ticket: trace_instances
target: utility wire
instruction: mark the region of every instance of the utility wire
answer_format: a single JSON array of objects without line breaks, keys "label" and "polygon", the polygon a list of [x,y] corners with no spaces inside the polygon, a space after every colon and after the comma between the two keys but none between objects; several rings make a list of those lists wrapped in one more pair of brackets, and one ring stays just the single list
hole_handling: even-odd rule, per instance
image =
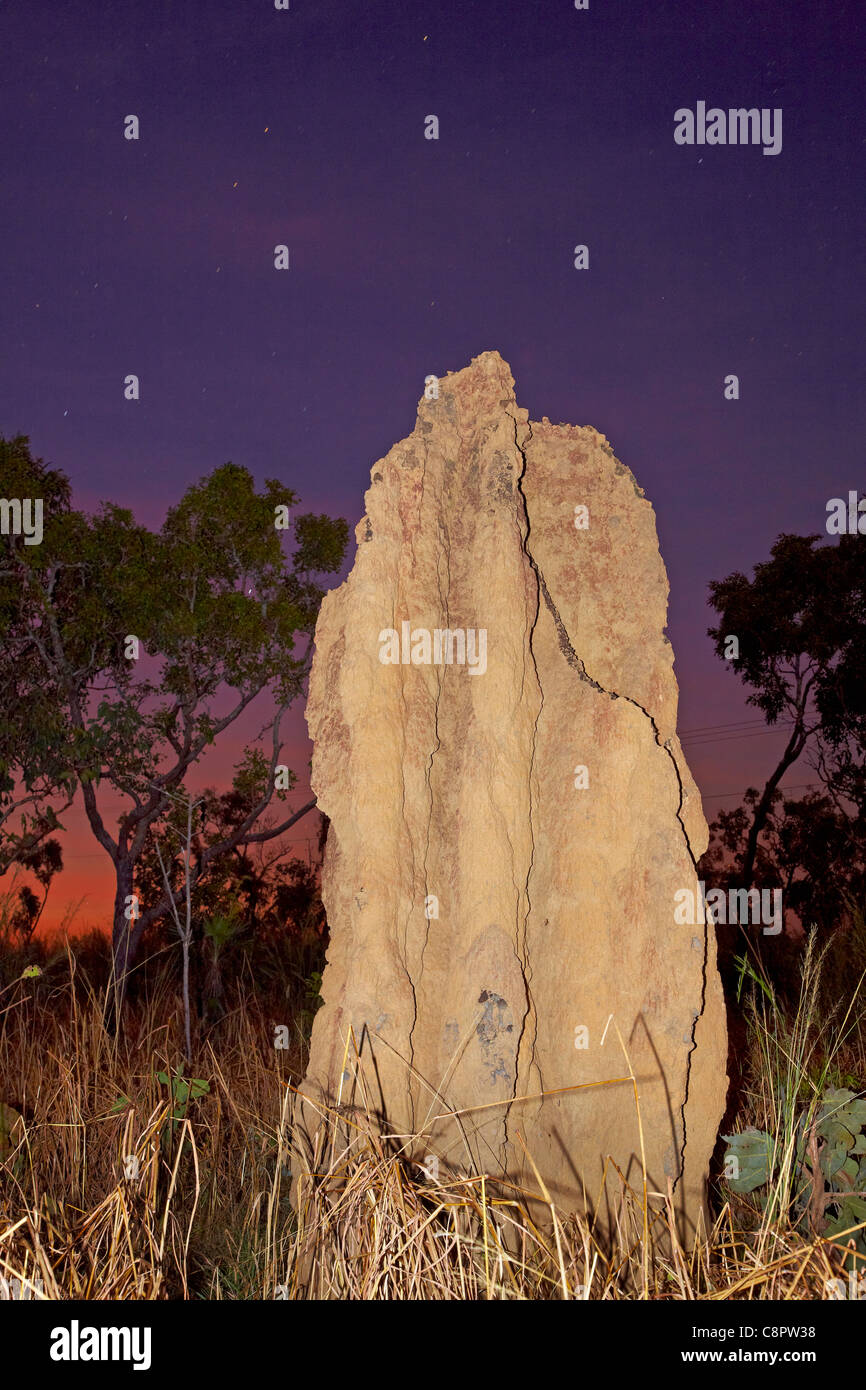
[{"label": "utility wire", "polygon": [[[736,791],[724,793],[701,793],[702,800],[719,799],[741,796],[749,789],[741,789],[740,791]],[[786,792],[799,789],[819,787],[822,784],[818,782],[812,782],[814,783],[781,785],[777,788],[779,791]]]},{"label": "utility wire", "polygon": [[722,734],[697,738],[681,739],[682,746],[691,748],[716,743],[723,743],[765,736],[776,733],[789,727],[793,727],[793,720],[791,726],[778,726],[774,728],[755,730],[749,733],[731,734]]},{"label": "utility wire", "polygon": [[681,731],[684,735],[697,734],[718,730],[748,726],[752,726],[764,724],[766,720],[759,718],[751,718],[746,720],[742,720],[719,724],[712,724],[708,726],[698,726],[687,730]]}]

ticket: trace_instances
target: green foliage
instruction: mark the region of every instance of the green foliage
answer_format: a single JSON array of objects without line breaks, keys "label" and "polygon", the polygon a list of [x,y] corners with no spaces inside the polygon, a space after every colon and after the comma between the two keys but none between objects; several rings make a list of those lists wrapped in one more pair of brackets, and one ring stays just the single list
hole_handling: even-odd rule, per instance
[{"label": "green foliage", "polygon": [[162,1131],[160,1138],[161,1144],[168,1154],[172,1154],[177,1129],[187,1117],[189,1103],[210,1092],[210,1084],[208,1080],[200,1078],[184,1078],[182,1062],[171,1075],[162,1069],[156,1075],[157,1081],[162,1085],[168,1087],[172,1103],[169,1119]]},{"label": "green foliage", "polygon": [[725,1155],[726,1171],[733,1166],[739,1176],[726,1178],[727,1185],[736,1193],[749,1193],[766,1184],[771,1176],[773,1157],[773,1138],[768,1134],[752,1127],[740,1133],[722,1136],[730,1143]]},{"label": "green foliage", "polygon": [[733,962],[737,972],[736,983],[736,999],[738,1004],[742,1002],[743,990],[744,985],[747,980],[760,990],[771,1007],[776,1007],[772,988],[747,955],[743,954],[734,956]]},{"label": "green foliage", "polygon": [[[710,584],[710,604],[720,618],[708,631],[718,656],[725,661],[729,638],[737,637],[738,653],[730,662],[749,691],[747,702],[760,710],[770,727],[785,719],[786,742],[761,793],[750,787],[740,808],[720,812],[712,827],[712,843],[700,870],[712,886],[785,884],[786,906],[807,922],[827,926],[840,919],[848,893],[862,899],[866,887],[863,866],[866,843],[866,553],[859,536],[843,535],[835,545],[823,544],[827,537],[784,534],[778,537],[767,560],[756,565],[752,579],[738,571]],[[828,795],[807,796],[798,802],[784,798],[778,788],[784,773],[811,749],[814,767]],[[846,802],[857,808],[857,817],[845,810]]]},{"label": "green foliage", "polygon": [[[847,1089],[827,1090],[815,1127],[817,1134],[823,1142],[819,1153],[819,1164],[828,1189],[841,1194],[836,1204],[837,1215],[828,1221],[825,1234],[838,1235],[866,1220],[866,1108],[866,1100]],[[856,1248],[866,1255],[866,1230],[857,1234]]]},{"label": "green foliage", "polygon": [[221,951],[242,929],[243,925],[237,910],[221,914],[216,914],[203,922],[203,932],[212,943],[215,960]]},{"label": "green foliage", "polygon": [[866,1231],[844,1234],[866,1219],[861,1213],[866,1189],[866,1109],[862,1074],[849,1086],[838,1083],[847,1063],[862,1055],[863,999],[864,972],[848,981],[849,1003],[841,999],[831,1011],[820,1007],[822,970],[830,946],[819,948],[814,928],[807,936],[801,960],[799,998],[793,1011],[781,1006],[773,988],[745,963],[741,978],[751,980],[746,1003],[751,1109],[761,1128],[728,1137],[724,1176],[729,1190],[742,1196],[739,1217],[747,1222],[754,1218],[755,1240],[761,1250],[776,1230],[794,1227],[806,1238],[841,1237],[842,1245],[854,1247],[844,1255],[849,1269],[866,1254]]},{"label": "green foliage", "polygon": [[[829,1236],[840,1236],[847,1245],[851,1237],[845,1234],[858,1225],[866,1221],[866,1200],[858,1195],[850,1194],[841,1198],[837,1204],[837,1215],[829,1220],[825,1228],[825,1234]],[[863,1230],[857,1232],[854,1241],[856,1251],[862,1255],[866,1255],[866,1241]],[[848,1267],[856,1267],[849,1260]],[[862,1269],[862,1263],[858,1267]]]},{"label": "green foliage", "polygon": [[[284,532],[276,527],[277,510],[299,502],[292,489],[270,478],[259,491],[249,470],[227,462],[187,490],[157,532],[137,523],[130,511],[105,502],[94,516],[71,509],[68,480],[31,457],[25,437],[0,442],[2,475],[21,497],[44,497],[43,540],[39,546],[24,546],[20,538],[4,538],[0,571],[0,872],[13,860],[49,878],[60,865],[49,855],[32,858],[58,822],[49,802],[59,792],[69,799],[80,789],[92,833],[115,864],[120,903],[131,889],[154,835],[166,828],[190,770],[257,697],[266,695],[273,716],[260,732],[263,748],[247,749],[231,792],[219,808],[222,838],[195,836],[191,878],[195,888],[234,852],[282,834],[280,821],[267,821],[283,741],[280,721],[303,687],[309,665],[310,641],[324,590],[316,576],[339,569],[348,539],[347,523],[323,515],[294,517],[295,550],[290,560]],[[119,909],[115,921],[116,962],[122,980],[146,928],[171,909],[158,878],[141,897],[143,910],[132,932]],[[121,796],[124,811],[107,818],[103,799]],[[127,656],[127,638],[138,638],[139,660]],[[22,921],[33,919],[40,905],[25,902]],[[9,822],[14,813],[24,818],[20,829]],[[28,798],[14,801],[22,781]],[[175,899],[184,888],[172,880]]]},{"label": "green foliage", "polygon": [[[866,1220],[866,1098],[846,1088],[828,1088],[817,1108],[807,1106],[798,1118],[796,1152],[798,1180],[798,1195],[795,1203],[800,1215],[800,1226],[808,1226],[807,1214],[815,1209],[815,1193],[820,1200],[822,1234],[838,1237]],[[751,1193],[770,1185],[782,1162],[782,1147],[767,1132],[748,1128],[741,1133],[723,1136],[729,1144],[724,1157],[726,1173],[733,1167],[738,1175],[724,1179],[731,1191],[741,1194]],[[866,1255],[866,1233],[862,1230],[843,1240],[853,1240],[856,1252]],[[823,1214],[826,1207],[835,1208],[835,1214],[824,1220]]]},{"label": "green foliage", "polygon": [[838,545],[821,545],[819,535],[804,537],[788,534],[778,537],[771,550],[771,559],[755,565],[753,580],[738,571],[710,585],[710,602],[722,621],[708,632],[723,660],[727,634],[739,636],[738,674],[753,690],[747,701],[762,710],[771,724],[792,704],[792,668],[810,683],[826,737],[835,746],[866,731],[866,691],[862,679],[862,654],[866,620],[863,596],[866,591],[866,557],[856,537],[842,536]]},{"label": "green foliage", "polygon": [[[0,536],[0,747],[0,875],[15,863],[34,869],[33,858],[53,829],[61,828],[50,800],[58,791],[69,791],[69,768],[61,750],[64,721],[57,707],[56,689],[39,681],[40,657],[32,642],[18,640],[22,614],[30,624],[38,623],[38,606],[26,581],[38,566],[38,553],[65,524],[69,514],[71,491],[67,477],[31,455],[28,437],[20,435],[10,440],[0,439],[0,477],[4,496],[43,499],[43,545],[25,546],[22,536]],[[59,855],[58,842],[48,841]]]},{"label": "green foliage", "polygon": [[171,1115],[172,1122],[180,1122],[186,1117],[189,1101],[196,1099],[210,1091],[210,1083],[206,1079],[196,1078],[187,1079],[183,1077],[183,1069],[182,1065],[170,1076],[166,1071],[159,1071],[156,1076],[160,1084],[169,1087],[173,1104]]},{"label": "green foliage", "polygon": [[323,1003],[320,993],[324,974],[319,970],[313,970],[304,980],[304,996],[303,1005],[299,1012],[299,1024],[301,1035],[305,1042],[309,1042],[314,1018],[316,1013]]},{"label": "green foliage", "polygon": [[344,520],[334,521],[326,515],[307,514],[298,518],[295,524],[295,536],[299,547],[292,556],[296,569],[308,573],[331,573],[337,571],[341,565],[348,538],[348,526]]}]

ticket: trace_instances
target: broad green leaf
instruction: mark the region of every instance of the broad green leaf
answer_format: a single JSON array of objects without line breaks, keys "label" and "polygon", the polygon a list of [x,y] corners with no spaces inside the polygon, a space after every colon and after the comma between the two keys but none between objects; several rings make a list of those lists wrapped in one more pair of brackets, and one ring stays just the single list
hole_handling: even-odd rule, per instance
[{"label": "broad green leaf", "polygon": [[729,1167],[729,1159],[735,1159],[738,1172],[737,1178],[726,1178],[727,1185],[737,1193],[749,1193],[768,1182],[771,1174],[773,1143],[772,1137],[765,1132],[750,1128],[738,1134],[723,1136],[730,1144],[725,1154],[725,1166]]},{"label": "broad green leaf", "polygon": [[829,1182],[843,1167],[847,1158],[847,1148],[841,1144],[836,1145],[828,1144],[821,1155],[821,1170]]},{"label": "broad green leaf", "polygon": [[[837,1236],[866,1221],[866,1199],[851,1195],[840,1199],[838,1206],[839,1214],[828,1222],[825,1232],[827,1236]],[[866,1242],[863,1230],[842,1237],[846,1244],[849,1238],[854,1240],[858,1249],[866,1250]]]},{"label": "broad green leaf", "polygon": [[825,1122],[820,1128],[819,1133],[828,1140],[829,1144],[834,1147],[840,1146],[848,1150],[854,1147],[854,1136],[848,1128],[837,1119],[832,1119]]}]

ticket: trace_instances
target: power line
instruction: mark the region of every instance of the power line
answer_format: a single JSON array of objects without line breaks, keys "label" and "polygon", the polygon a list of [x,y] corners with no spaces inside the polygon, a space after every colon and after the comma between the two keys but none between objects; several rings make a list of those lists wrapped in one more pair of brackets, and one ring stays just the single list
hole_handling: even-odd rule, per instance
[{"label": "power line", "polygon": [[700,726],[680,732],[684,735],[697,734],[731,728],[737,728],[747,726],[753,726],[766,723],[764,719],[756,718],[706,726]]},{"label": "power line", "polygon": [[[700,793],[703,800],[728,798],[745,795],[748,788],[737,791],[722,793]],[[812,788],[822,785],[818,782],[817,783],[780,785],[778,788],[779,791],[785,792],[793,790],[808,788]]]},{"label": "power line", "polygon": [[767,736],[793,726],[793,720],[791,725],[786,725],[756,730],[747,733],[733,734],[722,734],[697,738],[685,738],[681,740],[682,744],[691,748],[705,745]]}]

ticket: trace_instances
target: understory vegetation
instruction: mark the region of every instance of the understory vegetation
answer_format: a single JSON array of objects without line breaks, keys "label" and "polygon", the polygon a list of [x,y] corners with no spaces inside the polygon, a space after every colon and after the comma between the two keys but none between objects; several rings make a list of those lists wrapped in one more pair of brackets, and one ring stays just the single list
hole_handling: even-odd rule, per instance
[{"label": "understory vegetation", "polygon": [[[687,1245],[679,1240],[670,1197],[628,1186],[611,1166],[604,1197],[616,1216],[609,1240],[592,1219],[565,1215],[546,1202],[544,1191],[507,1190],[470,1166],[432,1178],[413,1161],[413,1144],[383,1138],[362,1122],[348,1153],[324,1151],[318,1176],[304,1187],[297,1213],[290,1202],[291,1104],[304,1069],[324,958],[323,932],[313,927],[297,933],[226,942],[217,1012],[209,1011],[200,988],[187,1057],[176,943],[150,954],[135,973],[122,1030],[105,1030],[111,947],[101,935],[53,946],[37,938],[19,944],[6,938],[0,965],[0,1296],[103,1299],[755,1299],[823,1299],[866,1287],[865,1218],[855,1201],[866,1127],[857,1107],[866,1091],[866,1038],[860,977],[831,1003],[823,981],[833,973],[833,942],[820,954],[809,940],[799,954],[797,990],[790,999],[778,992],[751,958],[740,956],[731,1005],[737,1016],[734,1098],[720,1140],[711,1187],[709,1225]],[[836,943],[850,961],[857,942]]]}]

